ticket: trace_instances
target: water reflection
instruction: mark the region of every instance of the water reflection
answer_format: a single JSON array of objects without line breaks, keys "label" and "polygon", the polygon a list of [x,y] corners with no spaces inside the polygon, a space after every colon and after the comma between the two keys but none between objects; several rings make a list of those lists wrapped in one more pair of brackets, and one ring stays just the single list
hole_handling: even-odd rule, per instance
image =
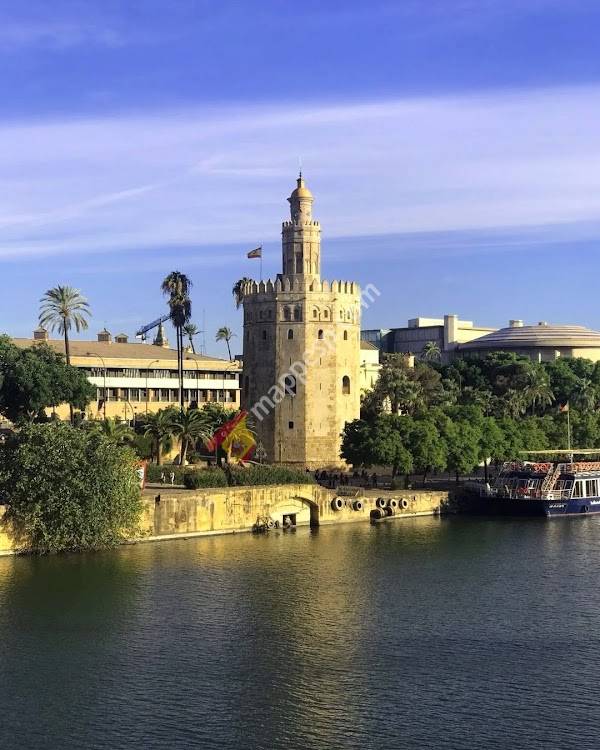
[{"label": "water reflection", "polygon": [[599,520],[522,521],[455,518],[421,518],[371,527],[361,524],[258,536],[244,535],[133,546],[97,555],[0,559],[0,697],[3,707],[0,747],[99,748],[265,748],[426,748],[596,747],[594,724],[600,717],[594,702],[564,702],[565,694],[584,692],[598,679],[600,669],[595,640],[600,624],[599,599],[592,574],[599,559]]}]

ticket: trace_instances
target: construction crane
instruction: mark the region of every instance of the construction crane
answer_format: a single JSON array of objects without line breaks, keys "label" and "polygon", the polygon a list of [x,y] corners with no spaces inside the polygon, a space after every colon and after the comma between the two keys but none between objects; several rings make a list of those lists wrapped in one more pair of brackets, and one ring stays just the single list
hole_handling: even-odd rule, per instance
[{"label": "construction crane", "polygon": [[167,314],[162,316],[150,323],[146,325],[141,327],[135,334],[136,338],[140,338],[142,341],[146,341],[146,334],[163,323],[170,319],[170,315]]}]

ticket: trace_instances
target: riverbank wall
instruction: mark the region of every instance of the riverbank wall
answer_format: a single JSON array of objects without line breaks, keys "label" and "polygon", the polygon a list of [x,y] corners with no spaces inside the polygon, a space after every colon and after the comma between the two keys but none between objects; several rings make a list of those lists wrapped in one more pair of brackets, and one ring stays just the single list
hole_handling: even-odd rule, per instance
[{"label": "riverbank wall", "polygon": [[[387,491],[355,490],[342,493],[313,484],[296,484],[188,490],[168,487],[147,488],[142,495],[143,507],[138,531],[130,541],[153,541],[251,531],[255,524],[270,520],[282,527],[286,516],[297,526],[317,526],[341,523],[368,522],[378,497],[399,500],[399,509],[389,523],[405,517],[443,513],[448,509],[449,500],[447,491]],[[0,506],[0,555],[15,553],[14,545],[2,523],[3,510]]]}]

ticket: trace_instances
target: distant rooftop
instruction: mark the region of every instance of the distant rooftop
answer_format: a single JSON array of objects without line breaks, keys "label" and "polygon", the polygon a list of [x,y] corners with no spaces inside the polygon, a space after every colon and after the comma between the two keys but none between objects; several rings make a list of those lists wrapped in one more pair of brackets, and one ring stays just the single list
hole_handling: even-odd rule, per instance
[{"label": "distant rooftop", "polygon": [[558,349],[562,347],[571,348],[582,348],[591,347],[600,348],[600,332],[578,325],[565,325],[549,324],[543,321],[535,325],[525,325],[519,320],[513,320],[509,326],[466,343],[460,344],[460,350],[472,350],[492,348],[499,349],[546,347],[550,347]]}]

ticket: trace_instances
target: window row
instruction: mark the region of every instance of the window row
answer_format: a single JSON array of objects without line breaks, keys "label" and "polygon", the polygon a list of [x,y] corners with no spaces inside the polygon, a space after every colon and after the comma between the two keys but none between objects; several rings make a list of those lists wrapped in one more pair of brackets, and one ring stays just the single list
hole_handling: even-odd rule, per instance
[{"label": "window row", "polygon": [[[108,402],[115,401],[140,403],[151,402],[172,403],[179,403],[179,389],[162,388],[158,389],[130,388],[106,388],[106,398]],[[195,402],[200,403],[216,402],[227,403],[235,403],[237,391],[225,389],[183,389],[184,402],[189,403]],[[97,387],[97,400],[102,402],[105,398],[105,389]]]},{"label": "window row", "polygon": [[[81,368],[89,377],[100,378],[106,377],[113,378],[137,378],[160,379],[173,379],[177,380],[178,376],[177,370],[158,369],[114,368],[90,367],[92,368]],[[184,369],[184,375],[185,379],[200,380],[208,379],[215,380],[237,380],[239,375],[237,372],[211,371],[201,371],[193,369]]]},{"label": "window row", "polygon": [[[283,388],[287,395],[294,396],[297,394],[297,382],[295,376],[288,372],[285,376],[282,384]],[[342,379],[341,388],[343,394],[348,396],[351,392],[351,382],[349,376],[345,375]],[[249,396],[249,388],[250,384],[249,377],[245,375],[243,383],[243,387],[245,396]]]}]

